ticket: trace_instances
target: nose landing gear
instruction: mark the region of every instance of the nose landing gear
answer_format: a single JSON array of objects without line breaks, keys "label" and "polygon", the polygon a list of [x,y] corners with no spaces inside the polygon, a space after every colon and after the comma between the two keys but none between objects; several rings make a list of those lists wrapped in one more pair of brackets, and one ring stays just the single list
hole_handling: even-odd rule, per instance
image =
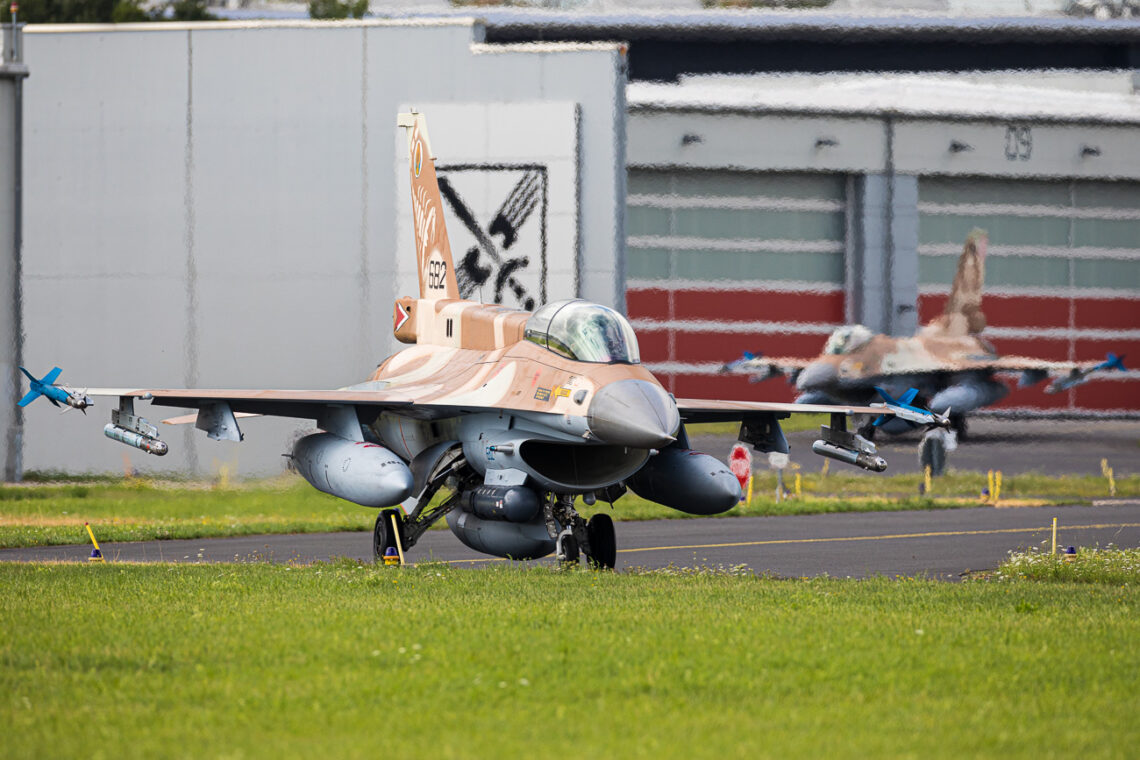
[{"label": "nose landing gear", "polygon": [[556,556],[561,566],[578,565],[580,554],[584,554],[589,565],[597,569],[614,569],[616,562],[616,536],[612,519],[606,514],[596,514],[587,521],[579,515],[573,505],[574,496],[551,494],[547,500],[544,509],[548,533],[556,542]]}]

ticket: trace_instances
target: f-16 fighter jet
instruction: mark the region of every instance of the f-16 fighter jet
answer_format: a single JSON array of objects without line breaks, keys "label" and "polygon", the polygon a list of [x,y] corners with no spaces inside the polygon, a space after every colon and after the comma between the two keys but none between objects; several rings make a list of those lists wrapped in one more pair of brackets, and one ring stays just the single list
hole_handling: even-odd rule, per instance
[{"label": "f-16 fighter jet", "polygon": [[[715,458],[689,449],[685,423],[724,420],[741,421],[740,438],[762,452],[788,452],[778,421],[793,411],[832,413],[831,425],[822,427],[820,447],[824,454],[878,472],[886,466],[871,443],[846,428],[847,415],[882,413],[883,408],[674,399],[640,363],[637,338],[626,318],[608,307],[578,299],[548,303],[533,312],[461,300],[424,115],[405,112],[397,121],[407,132],[420,295],[397,299],[393,313],[394,337],[410,346],[386,359],[366,382],[336,390],[89,389],[88,394],[120,397],[106,435],[158,455],[167,451],[154,426],[135,414],[135,400],[198,411],[166,422],[194,424],[212,439],[242,440],[239,417],[273,415],[315,420],[320,431],[297,441],[290,455],[296,470],[318,490],[380,511],[372,543],[378,558],[394,547],[406,553],[435,521],[445,517],[452,532],[466,545],[485,554],[518,559],[538,558],[555,551],[563,561],[577,561],[581,552],[595,566],[613,568],[617,543],[612,520],[602,513],[586,521],[575,511],[575,499],[615,501],[627,488],[652,501],[693,514],[723,513],[739,502],[740,485],[729,469]],[[448,498],[432,500],[445,485]]]},{"label": "f-16 fighter jet", "polygon": [[[1000,356],[981,334],[987,322],[981,307],[987,239],[985,231],[974,230],[966,241],[945,310],[909,339],[873,333],[862,325],[843,326],[834,331],[825,344],[823,354],[814,359],[770,358],[751,354],[725,365],[725,371],[750,374],[757,381],[776,375],[787,375],[799,390],[798,404],[869,403],[879,397],[879,387],[896,397],[914,387],[919,404],[944,415],[949,411],[951,424],[961,439],[966,429],[965,414],[997,402],[1009,393],[1007,386],[994,377],[995,373],[1020,373],[1020,388],[1055,376],[1046,391],[1053,394],[1085,382],[1092,373],[1102,370],[1124,370],[1123,358],[1110,353],[1105,361],[1082,363],[1048,361],[1022,356]],[[895,434],[914,428],[900,415],[877,426],[885,432]],[[869,438],[873,427],[863,429]]]}]

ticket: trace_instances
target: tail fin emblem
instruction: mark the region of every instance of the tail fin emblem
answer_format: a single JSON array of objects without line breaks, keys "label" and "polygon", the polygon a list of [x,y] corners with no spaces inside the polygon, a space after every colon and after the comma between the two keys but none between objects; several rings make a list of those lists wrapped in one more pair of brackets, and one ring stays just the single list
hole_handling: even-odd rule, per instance
[{"label": "tail fin emblem", "polygon": [[415,112],[398,114],[397,125],[406,129],[409,152],[412,210],[420,286],[420,298],[428,300],[459,299],[460,295],[443,213],[442,202],[424,115]]}]

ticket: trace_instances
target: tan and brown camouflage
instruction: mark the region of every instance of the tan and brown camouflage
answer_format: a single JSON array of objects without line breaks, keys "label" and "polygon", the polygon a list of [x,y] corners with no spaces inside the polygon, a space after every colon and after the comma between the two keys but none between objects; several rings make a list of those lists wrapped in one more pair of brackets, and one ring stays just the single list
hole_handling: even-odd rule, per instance
[{"label": "tan and brown camouflage", "polygon": [[779,374],[793,377],[805,403],[866,403],[876,398],[875,385],[885,386],[896,394],[914,386],[920,390],[920,400],[936,412],[942,411],[939,399],[957,400],[952,406],[959,414],[998,401],[1009,391],[992,377],[993,373],[1022,373],[1022,384],[1030,384],[1051,376],[1058,377],[1045,391],[1057,392],[1083,381],[1094,369],[1116,368],[1114,356],[1107,362],[1058,362],[1022,356],[1001,356],[982,334],[987,322],[982,307],[988,237],[984,230],[974,229],[967,238],[944,311],[910,337],[894,337],[875,333],[860,324],[839,327],[827,340],[822,354],[812,359],[789,357],[748,357],[725,365],[725,371],[747,374],[762,380]]}]

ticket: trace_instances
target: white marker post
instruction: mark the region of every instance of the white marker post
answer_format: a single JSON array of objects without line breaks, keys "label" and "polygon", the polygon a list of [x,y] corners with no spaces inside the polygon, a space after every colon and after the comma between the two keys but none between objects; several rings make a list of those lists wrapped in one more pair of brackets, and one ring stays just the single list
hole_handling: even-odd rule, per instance
[{"label": "white marker post", "polygon": [[777,471],[777,477],[776,502],[782,501],[784,488],[783,476],[783,472],[789,463],[789,455],[781,452],[770,452],[768,456],[769,462],[769,466]]}]

